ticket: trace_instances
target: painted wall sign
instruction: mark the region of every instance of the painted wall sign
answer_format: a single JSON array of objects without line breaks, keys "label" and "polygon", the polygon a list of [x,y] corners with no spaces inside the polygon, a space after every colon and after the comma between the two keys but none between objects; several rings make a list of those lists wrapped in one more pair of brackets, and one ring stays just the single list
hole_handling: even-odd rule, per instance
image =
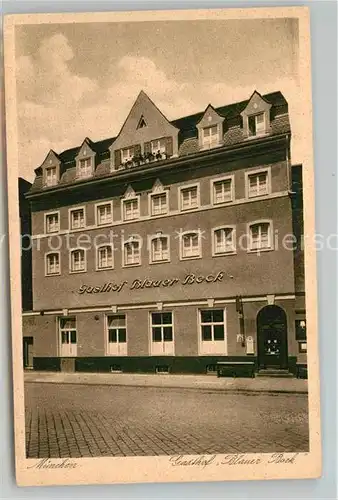
[{"label": "painted wall sign", "polygon": [[216,274],[202,275],[189,274],[184,277],[184,279],[178,278],[170,278],[158,280],[154,280],[150,278],[140,279],[135,279],[131,282],[125,281],[118,283],[109,282],[99,286],[90,286],[86,284],[81,285],[77,291],[79,294],[90,293],[120,292],[127,287],[130,290],[136,290],[148,288],[171,287],[179,284],[183,286],[196,284],[222,282],[225,273],[221,271]]}]

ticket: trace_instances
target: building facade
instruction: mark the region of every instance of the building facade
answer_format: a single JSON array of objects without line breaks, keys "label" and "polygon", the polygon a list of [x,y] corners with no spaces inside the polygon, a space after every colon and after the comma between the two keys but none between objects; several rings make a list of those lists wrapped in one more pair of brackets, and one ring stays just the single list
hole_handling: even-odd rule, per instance
[{"label": "building facade", "polygon": [[209,105],[205,111],[170,122],[145,93],[141,91],[117,137],[97,142],[85,138],[82,145],[59,154],[51,151],[37,170],[35,180],[27,198],[30,202],[32,215],[33,310],[23,315],[23,333],[34,339],[33,365],[35,369],[82,371],[205,373],[214,371],[217,362],[253,360],[257,370],[268,368],[295,371],[296,362],[306,362],[305,296],[301,287],[300,252],[292,243],[296,227],[300,236],[302,229],[299,202],[301,195],[290,164],[290,128],[287,102],[279,91],[262,97],[257,91],[246,101],[218,108]]}]

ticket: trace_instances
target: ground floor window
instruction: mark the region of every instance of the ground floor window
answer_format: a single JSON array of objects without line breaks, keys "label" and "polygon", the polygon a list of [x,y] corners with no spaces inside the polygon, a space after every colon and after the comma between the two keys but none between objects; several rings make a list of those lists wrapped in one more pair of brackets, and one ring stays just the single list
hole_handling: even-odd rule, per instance
[{"label": "ground floor window", "polygon": [[59,318],[59,327],[60,347],[61,345],[60,353],[61,357],[73,357],[77,356],[77,340],[76,317],[69,317],[67,318]]},{"label": "ground floor window", "polygon": [[226,354],[226,334],[225,313],[225,309],[208,309],[199,311],[200,331],[200,350],[201,354]]},{"label": "ground floor window", "polygon": [[173,324],[173,317],[172,312],[155,312],[151,314],[151,355],[161,355],[165,354],[170,355],[174,354]]},{"label": "ground floor window", "polygon": [[126,315],[122,314],[110,315],[106,317],[107,323],[107,340],[108,345],[107,354],[112,355],[127,355],[127,336],[126,319]]}]

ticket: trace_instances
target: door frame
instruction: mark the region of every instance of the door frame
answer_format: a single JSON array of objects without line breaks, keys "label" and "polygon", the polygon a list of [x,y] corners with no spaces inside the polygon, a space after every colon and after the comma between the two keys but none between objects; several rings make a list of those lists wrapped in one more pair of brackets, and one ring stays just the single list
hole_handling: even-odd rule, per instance
[{"label": "door frame", "polygon": [[283,344],[283,348],[279,364],[273,365],[268,366],[274,369],[288,369],[288,326],[287,315],[284,309],[277,305],[267,305],[260,309],[258,313],[256,318],[257,338],[257,357],[258,369],[266,368],[265,358],[264,343],[265,334],[261,327],[262,325],[261,317],[269,308],[271,311],[273,307],[279,314],[279,318],[276,318],[276,322],[280,323],[283,322],[284,324],[283,337],[281,340],[281,344]]}]

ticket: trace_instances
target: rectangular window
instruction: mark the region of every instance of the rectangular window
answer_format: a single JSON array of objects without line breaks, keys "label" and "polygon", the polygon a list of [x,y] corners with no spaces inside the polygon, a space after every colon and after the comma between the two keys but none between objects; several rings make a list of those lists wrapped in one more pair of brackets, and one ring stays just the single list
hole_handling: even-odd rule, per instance
[{"label": "rectangular window", "polygon": [[181,247],[181,255],[183,259],[196,258],[201,256],[200,241],[200,235],[197,231],[193,233],[189,233],[182,236]]},{"label": "rectangular window", "polygon": [[140,245],[139,241],[129,241],[124,244],[124,265],[126,266],[139,265],[140,263]]},{"label": "rectangular window", "polygon": [[113,344],[120,343],[127,343],[126,317],[123,313],[119,315],[113,315],[107,316],[108,332],[108,342]]},{"label": "rectangular window", "polygon": [[251,197],[263,196],[269,193],[268,176],[268,171],[263,171],[255,174],[248,175],[248,196]]},{"label": "rectangular window", "polygon": [[127,162],[132,161],[132,160],[134,156],[134,148],[124,148],[126,149],[122,149],[121,154],[122,163],[126,163]]},{"label": "rectangular window", "polygon": [[202,143],[204,147],[212,147],[218,144],[219,142],[218,128],[217,124],[212,126],[203,128]]},{"label": "rectangular window", "polygon": [[123,200],[123,210],[124,220],[128,221],[129,220],[139,219],[139,207],[138,198],[134,198],[136,199],[127,200]]},{"label": "rectangular window", "polygon": [[168,237],[159,237],[151,240],[151,261],[154,262],[164,262],[169,261],[169,244]]},{"label": "rectangular window", "polygon": [[250,227],[250,250],[254,250],[269,249],[272,247],[271,236],[271,232],[270,223],[262,223],[252,224]]},{"label": "rectangular window", "polygon": [[104,269],[108,269],[113,267],[113,250],[111,245],[104,245],[106,246],[102,246],[97,249],[97,267],[99,270]]},{"label": "rectangular window", "polygon": [[59,230],[59,214],[57,211],[56,213],[46,214],[46,233],[51,233],[58,232]]},{"label": "rectangular window", "polygon": [[77,249],[72,251],[71,252],[71,263],[70,261],[71,267],[71,272],[82,272],[86,270],[85,254],[85,250],[83,249]]},{"label": "rectangular window", "polygon": [[151,215],[154,216],[166,214],[168,210],[167,195],[167,193],[163,193],[159,194],[151,195]]},{"label": "rectangular window", "polygon": [[92,174],[92,158],[89,157],[89,158],[80,159],[79,162],[79,176],[82,178],[90,177]]},{"label": "rectangular window", "polygon": [[77,354],[77,340],[76,317],[70,317],[68,318],[59,318],[59,333],[60,339],[61,353],[60,353],[62,357],[75,357]]},{"label": "rectangular window", "polygon": [[165,156],[166,150],[166,140],[162,138],[163,139],[159,139],[151,141],[151,151],[153,155],[161,155],[161,157]]},{"label": "rectangular window", "polygon": [[235,232],[233,228],[228,228],[220,228],[214,231],[214,253],[215,255],[235,252],[235,237],[234,239]]},{"label": "rectangular window", "polygon": [[110,224],[112,221],[112,206],[111,202],[106,204],[98,205],[97,208],[97,225],[103,225]]},{"label": "rectangular window", "polygon": [[232,201],[233,196],[232,193],[232,179],[223,179],[225,180],[215,181],[213,183],[213,203],[215,204],[219,204],[227,202]]},{"label": "rectangular window", "polygon": [[84,209],[82,208],[80,209],[74,209],[70,211],[70,228],[73,229],[77,229],[84,228],[85,224]]},{"label": "rectangular window", "polygon": [[56,167],[47,167],[45,170],[46,185],[49,186],[53,186],[57,184],[57,171]]},{"label": "rectangular window", "polygon": [[170,312],[163,313],[151,313],[152,325],[152,342],[173,342],[173,334],[172,313]]},{"label": "rectangular window", "polygon": [[46,257],[46,275],[55,275],[60,274],[60,256],[58,252],[54,252],[56,253],[49,253]]},{"label": "rectangular window", "polygon": [[181,191],[181,209],[182,211],[187,210],[198,208],[199,204],[198,197],[198,186],[194,186],[192,187],[186,188],[182,188]]},{"label": "rectangular window", "polygon": [[300,320],[296,320],[295,322],[296,340],[299,341],[306,342],[307,338],[306,325],[306,320],[304,319]]},{"label": "rectangular window", "polygon": [[224,341],[225,335],[224,310],[220,309],[220,310],[200,310],[201,335],[201,339],[203,342]]},{"label": "rectangular window", "polygon": [[265,117],[264,113],[258,113],[260,114],[253,115],[248,117],[248,121],[249,135],[254,136],[266,133]]}]

